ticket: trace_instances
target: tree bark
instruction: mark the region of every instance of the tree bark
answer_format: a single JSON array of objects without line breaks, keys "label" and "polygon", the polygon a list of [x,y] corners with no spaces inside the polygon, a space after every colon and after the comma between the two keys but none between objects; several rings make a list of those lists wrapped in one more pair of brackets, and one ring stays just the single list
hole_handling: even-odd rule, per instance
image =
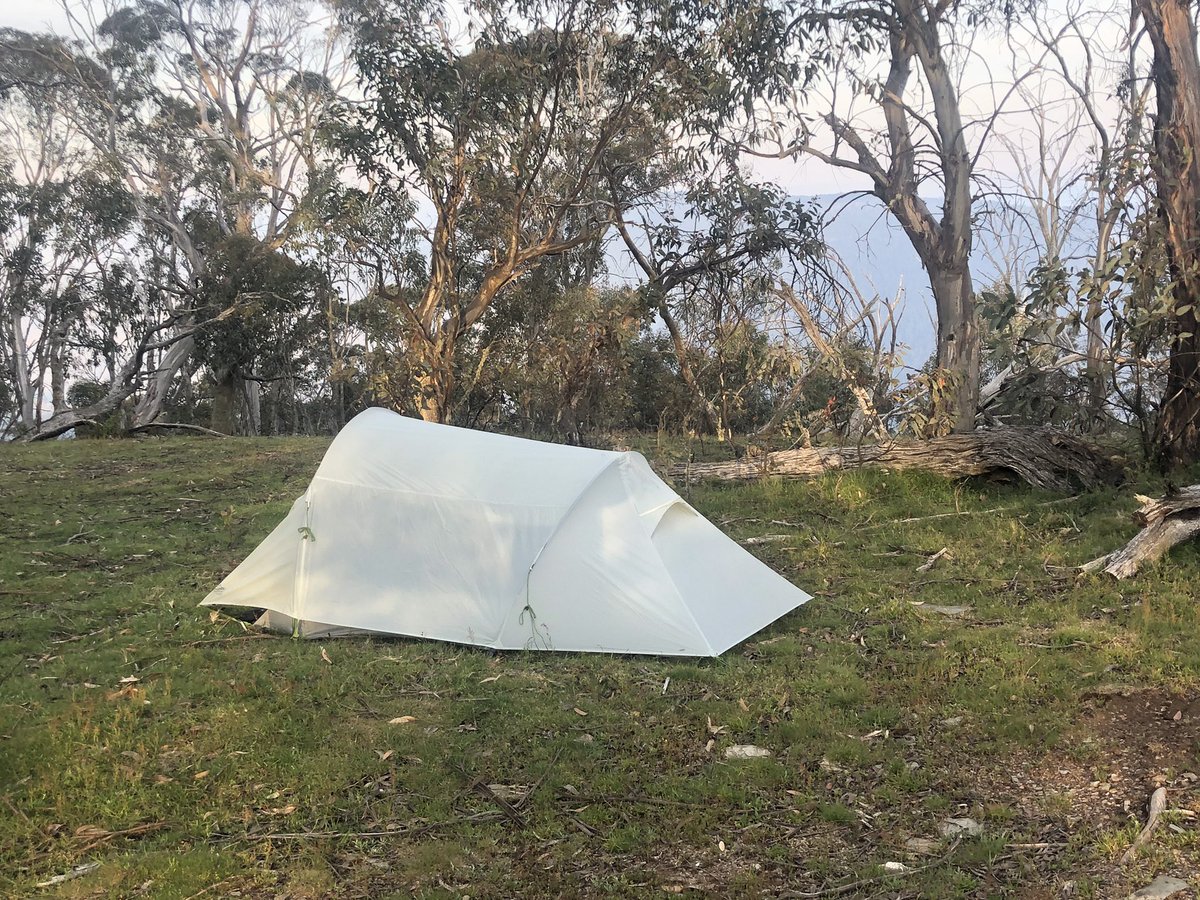
[{"label": "tree bark", "polygon": [[1153,74],[1158,112],[1154,123],[1155,161],[1160,211],[1167,224],[1167,250],[1173,285],[1172,343],[1166,391],[1161,407],[1156,450],[1163,468],[1173,469],[1200,460],[1200,317],[1196,306],[1200,303],[1200,61],[1197,56],[1197,31],[1188,0],[1136,0],[1136,8],[1144,18],[1154,50]]},{"label": "tree bark", "polygon": [[948,381],[944,400],[934,402],[931,420],[948,420],[952,433],[968,433],[974,429],[980,400],[980,342],[970,275],[968,269],[958,270],[930,271],[929,275],[937,309],[938,329],[936,367]]},{"label": "tree bark", "polygon": [[11,340],[13,353],[12,364],[20,426],[21,430],[30,430],[36,428],[34,393],[29,375],[28,350],[25,342],[24,323],[18,308],[14,305],[10,320]]},{"label": "tree bark", "polygon": [[259,436],[261,432],[261,385],[258,381],[250,379],[242,379],[242,386],[246,412],[247,434],[251,436]]},{"label": "tree bark", "polygon": [[433,364],[426,372],[417,378],[418,391],[415,400],[418,413],[424,421],[444,424],[448,421],[450,413],[450,400],[453,389],[452,352],[450,360],[432,359]]},{"label": "tree bark", "polygon": [[1160,558],[1173,546],[1200,535],[1200,485],[1192,485],[1174,494],[1158,499],[1139,496],[1143,504],[1133,516],[1144,528],[1123,547],[1107,555],[1093,560],[1080,568],[1087,573],[1100,570],[1117,579],[1130,578],[1144,565]]},{"label": "tree bark", "polygon": [[183,368],[190,358],[194,348],[194,339],[189,332],[173,344],[161,358],[135,408],[133,422],[135,427],[148,424],[154,421],[161,415],[173,381],[178,372]]},{"label": "tree bark", "polygon": [[210,427],[214,431],[227,435],[234,435],[236,426],[237,378],[232,369],[222,369],[215,372]]},{"label": "tree bark", "polygon": [[668,476],[692,481],[705,479],[751,480],[766,476],[790,478],[814,478],[836,470],[874,467],[923,470],[954,478],[998,474],[1013,475],[1036,487],[1063,492],[1078,488],[1088,489],[1120,479],[1120,466],[1091,445],[1068,434],[1046,429],[997,428],[925,440],[842,447],[816,447],[772,452],[729,462],[676,464],[668,469]]}]

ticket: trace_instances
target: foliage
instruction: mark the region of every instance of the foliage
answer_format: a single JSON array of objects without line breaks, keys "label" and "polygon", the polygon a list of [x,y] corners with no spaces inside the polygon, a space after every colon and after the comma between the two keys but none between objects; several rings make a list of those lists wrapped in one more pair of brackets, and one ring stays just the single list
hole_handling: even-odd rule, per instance
[{"label": "foliage", "polygon": [[222,240],[208,251],[205,273],[196,286],[198,310],[204,322],[195,336],[198,357],[215,370],[235,370],[244,377],[271,379],[287,372],[295,373],[317,333],[318,315],[327,300],[328,286],[322,273],[313,265],[297,261],[251,237],[236,234]]}]

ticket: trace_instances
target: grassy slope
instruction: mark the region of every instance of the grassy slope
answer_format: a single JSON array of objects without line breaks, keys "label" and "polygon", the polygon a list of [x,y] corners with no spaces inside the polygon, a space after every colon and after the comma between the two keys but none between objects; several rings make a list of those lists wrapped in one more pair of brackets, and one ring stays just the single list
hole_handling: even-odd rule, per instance
[{"label": "grassy slope", "polygon": [[[1193,824],[1177,815],[1130,867],[1116,866],[1156,775],[1169,780],[1173,808],[1200,809],[1200,794],[1183,773],[1198,768],[1200,651],[1196,594],[1200,553],[1182,547],[1160,569],[1125,585],[1054,572],[1113,547],[1130,533],[1131,490],[1088,495],[1067,501],[1022,489],[872,472],[816,482],[697,487],[690,501],[735,537],[787,535],[753,549],[815,595],[815,600],[717,661],[503,653],[406,640],[340,640],[319,644],[248,634],[241,624],[195,605],[275,524],[307,482],[326,445],[321,440],[177,440],[0,447],[0,881],[0,894],[25,895],[34,883],[92,860],[101,867],[56,889],[63,896],[366,896],[661,895],[665,888],[736,895],[820,888],[878,875],[880,862],[904,859],[906,838],[933,835],[946,815],[974,815],[987,830],[901,884],[923,896],[1033,895],[1069,877],[1085,895],[1105,896],[1160,871],[1195,872],[1200,849]],[[477,783],[537,788],[516,822]],[[756,743],[775,752],[771,760],[727,762],[721,752],[732,743]],[[1093,689],[1113,682],[1153,688],[1110,705]],[[967,616],[947,619],[910,601],[972,606]],[[1010,511],[897,524],[906,517],[999,508]],[[335,831],[340,837],[262,839],[255,834]],[[419,834],[378,838],[348,833],[424,827]],[[921,574],[922,557],[945,546],[951,555]],[[849,892],[861,896],[889,886],[876,882]]]}]

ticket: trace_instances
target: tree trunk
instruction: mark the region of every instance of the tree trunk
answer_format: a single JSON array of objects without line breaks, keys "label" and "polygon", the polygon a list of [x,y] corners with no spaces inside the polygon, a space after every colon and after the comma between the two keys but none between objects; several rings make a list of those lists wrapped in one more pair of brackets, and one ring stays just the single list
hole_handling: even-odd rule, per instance
[{"label": "tree trunk", "polygon": [[247,379],[242,381],[243,391],[246,409],[247,434],[251,436],[258,436],[261,432],[261,386],[258,381]]},{"label": "tree trunk", "polygon": [[450,410],[450,398],[453,385],[453,372],[439,360],[434,363],[436,367],[419,376],[417,380],[418,391],[415,400],[418,413],[424,421],[444,424],[448,421]]},{"label": "tree trunk", "polygon": [[145,391],[135,407],[133,422],[134,427],[148,424],[156,420],[161,414],[169,393],[173,380],[190,357],[194,348],[194,338],[189,334],[173,344],[161,358],[148,383]]},{"label": "tree trunk", "polygon": [[1163,467],[1171,469],[1200,460],[1200,317],[1196,308],[1200,301],[1200,61],[1197,56],[1197,32],[1188,0],[1135,0],[1144,19],[1154,48],[1153,74],[1158,112],[1154,123],[1155,157],[1159,207],[1167,225],[1167,247],[1176,309],[1172,317],[1172,343],[1166,391],[1161,407],[1156,452]]},{"label": "tree trunk", "polygon": [[1142,565],[1156,560],[1177,544],[1200,535],[1200,485],[1194,485],[1161,499],[1141,497],[1142,505],[1133,517],[1144,528],[1121,549],[1085,564],[1081,569],[1088,572],[1101,570],[1119,580],[1135,575]]},{"label": "tree trunk", "polygon": [[28,350],[25,341],[22,315],[15,307],[11,314],[10,326],[13,355],[13,371],[19,419],[22,430],[33,430],[36,426],[34,395],[29,375]]},{"label": "tree trunk", "polygon": [[66,374],[65,341],[62,335],[58,335],[50,349],[50,368],[52,404],[54,414],[67,409],[66,396]]},{"label": "tree trunk", "polygon": [[952,433],[969,433],[974,429],[979,403],[980,342],[969,271],[936,271],[931,268],[929,275],[937,309],[938,329],[936,362],[939,373],[946,378],[945,390],[933,396],[931,422],[947,422]]},{"label": "tree trunk", "polygon": [[874,466],[895,469],[917,469],[955,478],[996,474],[1014,475],[1033,486],[1064,492],[1076,487],[1087,489],[1119,480],[1120,467],[1090,444],[1067,434],[1046,429],[997,428],[919,441],[859,446],[806,448],[772,452],[731,462],[678,464],[668,469],[668,476],[689,479],[752,480],[765,476],[792,478],[815,478],[834,470]]},{"label": "tree trunk", "polygon": [[211,430],[228,435],[235,434],[238,380],[232,369],[222,369],[215,372],[210,426]]}]

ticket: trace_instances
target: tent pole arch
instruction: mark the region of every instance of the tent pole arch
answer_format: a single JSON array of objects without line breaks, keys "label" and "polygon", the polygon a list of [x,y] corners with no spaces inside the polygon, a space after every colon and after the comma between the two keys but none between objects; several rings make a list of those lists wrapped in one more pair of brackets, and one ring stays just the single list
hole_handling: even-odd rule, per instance
[{"label": "tent pole arch", "polygon": [[[587,482],[564,512],[553,529],[539,547],[528,567],[524,581],[524,596],[521,605],[521,612],[527,609],[535,613],[530,606],[530,580],[535,566],[548,546],[560,532],[563,525],[602,476],[621,461],[621,457],[617,457],[602,466]],[[500,637],[506,630],[517,607],[515,603],[502,621],[494,642],[498,642]]]}]

